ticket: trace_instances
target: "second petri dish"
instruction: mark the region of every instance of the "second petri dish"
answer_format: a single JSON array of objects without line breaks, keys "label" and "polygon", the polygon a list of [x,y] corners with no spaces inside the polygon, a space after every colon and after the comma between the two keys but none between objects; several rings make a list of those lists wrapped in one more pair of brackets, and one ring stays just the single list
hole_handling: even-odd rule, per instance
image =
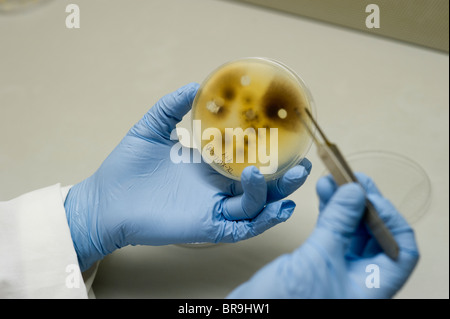
[{"label": "second petri dish", "polygon": [[416,223],[428,210],[431,200],[431,182],[425,170],[417,163],[411,159],[403,155],[386,151],[366,151],[348,155],[348,160],[349,164],[355,172],[362,172],[371,177],[383,195],[390,200],[408,222],[412,224]]},{"label": "second petri dish", "polygon": [[226,63],[211,73],[201,85],[194,101],[192,111],[194,142],[205,160],[218,172],[238,181],[244,168],[251,165],[256,166],[267,180],[275,179],[297,164],[307,153],[313,140],[304,126],[310,124],[304,109],[314,113],[313,100],[305,84],[298,75],[280,62],[265,58],[243,58]]}]

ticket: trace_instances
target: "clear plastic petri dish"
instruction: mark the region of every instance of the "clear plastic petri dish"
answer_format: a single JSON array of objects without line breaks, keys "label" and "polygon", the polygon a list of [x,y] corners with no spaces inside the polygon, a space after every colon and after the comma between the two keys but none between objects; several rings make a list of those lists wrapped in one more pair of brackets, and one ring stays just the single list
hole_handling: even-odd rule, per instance
[{"label": "clear plastic petri dish", "polygon": [[430,205],[432,192],[430,179],[424,169],[417,163],[411,159],[403,155],[392,152],[384,151],[365,151],[351,154],[347,157],[349,164],[355,172],[362,172],[371,177],[383,195],[390,200],[407,221],[412,224],[415,223],[425,215]]},{"label": "clear plastic petri dish", "polygon": [[193,103],[192,112],[192,123],[195,147],[199,149],[203,159],[218,172],[232,179],[239,180],[244,167],[255,165],[267,180],[276,179],[301,161],[311,147],[312,139],[304,125],[310,126],[309,118],[306,116],[305,109],[315,114],[312,96],[303,80],[292,70],[280,62],[268,58],[253,57],[234,60],[217,68],[203,81]]}]

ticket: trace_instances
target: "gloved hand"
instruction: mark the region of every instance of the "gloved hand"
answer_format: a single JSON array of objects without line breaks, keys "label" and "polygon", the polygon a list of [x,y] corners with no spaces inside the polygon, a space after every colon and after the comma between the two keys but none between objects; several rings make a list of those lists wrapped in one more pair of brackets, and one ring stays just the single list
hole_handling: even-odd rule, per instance
[{"label": "gloved hand", "polygon": [[338,188],[331,177],[324,177],[318,181],[317,190],[320,200],[320,213],[315,229],[305,243],[292,253],[281,256],[261,269],[248,281],[233,291],[227,298],[390,298],[403,286],[417,263],[419,255],[412,229],[389,201],[383,198],[370,178],[358,173],[358,178],[368,194],[369,200],[374,204],[382,219],[393,234],[400,248],[399,258],[394,262],[384,253],[361,221],[365,205],[365,196],[360,186],[354,183],[345,185]]},{"label": "gloved hand", "polygon": [[311,169],[311,163],[305,159],[279,179],[267,183],[256,167],[247,167],[242,174],[242,183],[222,176],[205,163],[173,163],[170,158],[170,150],[177,141],[170,140],[170,135],[175,126],[190,109],[199,84],[189,84],[161,99],[128,133],[92,176],[71,188],[65,202],[66,215],[82,272],[95,262],[116,249],[129,245],[156,245],[203,242],[235,242],[255,236],[290,217],[296,205],[291,201],[282,199],[300,187],[305,181]]}]

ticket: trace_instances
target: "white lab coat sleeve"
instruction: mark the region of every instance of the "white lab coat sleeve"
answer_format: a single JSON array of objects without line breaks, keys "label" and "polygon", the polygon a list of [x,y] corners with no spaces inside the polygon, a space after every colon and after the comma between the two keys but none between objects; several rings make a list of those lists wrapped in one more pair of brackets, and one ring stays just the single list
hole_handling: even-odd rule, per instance
[{"label": "white lab coat sleeve", "polygon": [[64,201],[70,187],[61,188],[60,183],[52,186],[30,192],[12,200],[0,203],[0,298],[86,298],[94,296],[89,291],[96,271],[96,267],[84,273],[85,279],[81,274],[66,217],[64,206]]}]

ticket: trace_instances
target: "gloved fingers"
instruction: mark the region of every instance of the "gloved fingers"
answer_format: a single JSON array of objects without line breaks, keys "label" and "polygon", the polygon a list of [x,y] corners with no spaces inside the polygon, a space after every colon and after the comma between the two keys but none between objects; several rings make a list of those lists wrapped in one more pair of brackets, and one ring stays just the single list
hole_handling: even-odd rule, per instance
[{"label": "gloved fingers", "polygon": [[[368,198],[375,207],[379,215],[387,227],[393,235],[400,249],[400,255],[405,256],[398,259],[405,258],[409,262],[419,258],[418,248],[414,236],[414,231],[403,217],[390,202],[390,201],[380,195],[378,191],[374,189],[368,188],[369,191],[373,191],[374,193],[368,194]],[[360,232],[357,231],[353,237],[350,252],[363,258],[370,258],[383,252],[377,241],[371,235],[367,227],[360,227]]]},{"label": "gloved fingers", "polygon": [[291,194],[304,184],[312,169],[312,165],[310,161],[305,157],[300,163],[289,170],[281,177],[268,183],[268,193],[267,202],[269,203],[285,198]]},{"label": "gloved fingers", "polygon": [[321,177],[318,181],[316,185],[316,191],[319,197],[319,210],[321,213],[326,206],[331,198],[338,188],[338,186],[331,175],[326,175],[328,176]]},{"label": "gloved fingers", "polygon": [[374,238],[370,238],[363,252],[362,257],[371,257],[370,262],[376,265],[385,266],[382,268],[384,288],[391,290],[389,297],[394,295],[398,289],[405,283],[414,269],[420,257],[419,250],[415,238],[414,232],[408,223],[392,204],[387,199],[376,193],[368,194],[369,199],[375,207],[381,218],[394,237],[399,247],[399,253],[398,257],[395,261],[391,259],[383,253],[377,242]]},{"label": "gloved fingers", "polygon": [[377,194],[369,194],[368,198],[372,203],[376,209],[380,217],[391,232],[398,244],[401,251],[407,251],[413,254],[418,254],[418,248],[415,240],[414,231],[408,223],[389,200]]},{"label": "gloved fingers", "polygon": [[367,252],[367,247],[370,246],[370,241],[374,239],[369,232],[365,224],[362,219],[357,227],[357,228],[352,237],[350,244],[346,253],[347,257],[350,258],[354,257],[359,260],[362,256],[366,256]]},{"label": "gloved fingers", "polygon": [[319,196],[322,213],[319,218],[319,225],[327,229],[340,234],[350,239],[347,253],[350,258],[353,254],[356,258],[361,257],[372,257],[382,252],[381,248],[375,239],[371,236],[370,232],[362,221],[366,198],[372,202],[383,221],[390,230],[400,247],[401,251],[408,252],[409,255],[418,257],[418,249],[414,237],[414,232],[406,221],[390,202],[382,196],[372,179],[361,173],[356,174],[360,185],[353,183],[338,187],[331,176],[327,176],[319,180],[316,187]]},{"label": "gloved fingers", "polygon": [[252,219],[260,213],[266,204],[267,194],[267,184],[263,176],[255,166],[249,166],[244,169],[241,175],[241,183],[243,191],[242,195],[238,195],[224,199],[223,208],[222,213],[226,219],[233,220]]},{"label": "gloved fingers", "polygon": [[193,101],[198,90],[199,84],[195,83],[190,83],[180,88],[174,92],[168,94],[159,100],[135,126],[130,130],[130,134],[138,136],[145,139],[163,138],[169,141],[172,130],[176,128],[176,124],[180,122],[184,115],[191,109]]},{"label": "gloved fingers", "polygon": [[295,202],[288,200],[284,200],[268,204],[266,206],[261,212],[261,213],[251,220],[229,221],[226,220],[224,226],[225,228],[220,239],[221,242],[235,242],[247,239],[258,235],[278,224],[287,220],[292,214],[295,208]]},{"label": "gloved fingers", "polygon": [[359,256],[363,258],[371,258],[382,252],[382,250],[380,246],[375,238],[370,236],[362,246],[362,242],[361,244],[361,251],[359,252]]},{"label": "gloved fingers", "polygon": [[[412,251],[404,248],[400,248],[399,255],[395,261],[391,259],[384,253],[371,254],[367,254],[370,259],[360,259],[359,263],[355,263],[355,267],[362,264],[366,268],[369,260],[370,260],[370,264],[379,266],[380,270],[379,271],[381,276],[379,283],[381,289],[369,289],[369,293],[383,292],[383,298],[392,298],[402,286],[403,286],[410,276],[417,264],[420,256],[417,250]],[[372,241],[373,247],[376,247],[377,243]],[[414,242],[414,238],[410,238],[409,242]]]},{"label": "gloved fingers", "polygon": [[382,196],[380,191],[373,180],[368,176],[363,173],[359,172],[356,172],[355,175],[358,180],[358,181],[363,187],[367,193],[368,194],[376,194],[380,196]]},{"label": "gloved fingers", "polygon": [[[365,224],[360,227],[361,231],[356,233],[353,237],[352,242],[356,244],[351,246],[353,249],[353,253],[361,258],[371,258],[380,253],[382,253],[382,249],[375,238],[371,235],[371,231],[367,227]],[[376,209],[385,224],[390,218],[386,215],[386,211]],[[373,197],[369,195],[369,198],[372,197],[372,202],[374,201]],[[359,235],[364,234],[361,236]],[[391,212],[394,213],[394,211]]]},{"label": "gloved fingers", "polygon": [[[337,190],[338,186],[330,174],[319,179],[316,185],[316,191],[319,196],[319,209],[321,212],[335,192]],[[361,185],[368,194],[377,194],[381,196],[381,194],[379,190],[372,179],[363,173],[357,172],[355,175]]]},{"label": "gloved fingers", "polygon": [[350,183],[339,187],[329,200],[323,210],[321,215],[319,217],[318,226],[331,232],[339,234],[344,237],[350,238],[354,233],[358,226],[362,218],[365,207],[366,198],[361,186],[356,183]]},{"label": "gloved fingers", "polygon": [[[291,194],[301,186],[302,186],[311,172],[312,166],[311,162],[305,157],[300,163],[289,170],[281,177],[275,180],[267,182],[268,188],[267,199],[267,203],[273,202],[285,198]],[[242,186],[240,182],[234,181],[233,186],[231,190],[232,195],[242,194],[243,190]]]},{"label": "gloved fingers", "polygon": [[[374,205],[379,215],[388,228],[393,233],[394,237],[400,246],[400,249],[404,248],[416,254],[418,250],[414,238],[413,231],[410,226],[392,204],[387,199],[383,197],[380,191],[372,179],[363,173],[355,173],[356,176],[360,184],[365,190],[367,199]],[[371,257],[383,251],[382,250],[378,243],[371,235],[366,226],[364,228],[367,234],[365,237],[366,243],[359,242],[361,248],[361,257]]]}]

